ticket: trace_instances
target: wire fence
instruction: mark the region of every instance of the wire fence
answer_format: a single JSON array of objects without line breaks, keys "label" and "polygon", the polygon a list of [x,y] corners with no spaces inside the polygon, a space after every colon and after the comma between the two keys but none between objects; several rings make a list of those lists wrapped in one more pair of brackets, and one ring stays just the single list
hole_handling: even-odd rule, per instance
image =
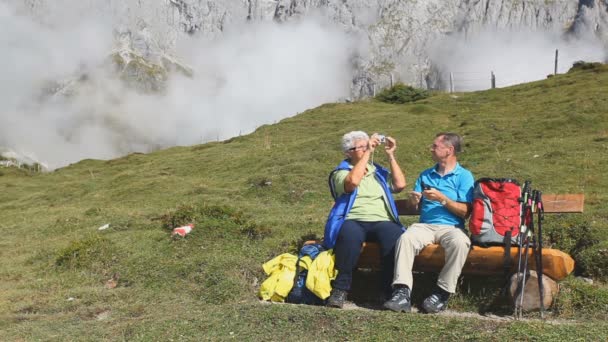
[{"label": "wire fence", "polygon": [[498,73],[493,70],[481,71],[451,71],[440,76],[437,83],[442,86],[446,90],[452,92],[462,92],[491,89],[498,87],[504,87],[543,79],[549,75],[557,74],[559,58],[559,50],[556,48],[554,59],[551,68],[547,65],[547,70],[543,67],[529,67],[525,69],[520,69],[515,66],[504,66],[500,68]]},{"label": "wire fence", "polygon": [[484,90],[509,86],[539,80],[544,78],[549,74],[545,75],[540,74],[536,75],[532,75],[528,73],[498,72],[488,71],[484,72],[468,71],[455,71],[443,74],[438,79],[441,90],[452,92],[463,92]]}]

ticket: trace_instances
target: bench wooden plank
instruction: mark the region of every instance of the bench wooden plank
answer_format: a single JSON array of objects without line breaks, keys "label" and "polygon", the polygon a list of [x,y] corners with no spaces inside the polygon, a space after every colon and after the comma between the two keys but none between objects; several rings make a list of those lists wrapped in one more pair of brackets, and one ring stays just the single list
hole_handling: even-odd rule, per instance
[{"label": "bench wooden plank", "polygon": [[398,199],[400,200],[395,200],[396,207],[398,212],[400,216],[410,216],[419,215],[419,213],[416,209],[411,203],[410,200],[406,199]]},{"label": "bench wooden plank", "polygon": [[[584,194],[543,194],[542,197],[545,213],[582,213],[584,208]],[[400,216],[406,216],[417,215],[419,214],[407,199],[401,199],[395,201],[398,212]]]},{"label": "bench wooden plank", "polygon": [[584,194],[542,194],[542,200],[543,204],[545,213],[582,213],[584,209]]}]

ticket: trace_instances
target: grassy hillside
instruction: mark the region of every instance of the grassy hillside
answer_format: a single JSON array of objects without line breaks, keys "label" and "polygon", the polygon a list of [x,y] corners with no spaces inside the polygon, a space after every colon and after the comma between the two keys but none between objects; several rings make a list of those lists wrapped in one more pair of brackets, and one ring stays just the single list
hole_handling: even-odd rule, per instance
[{"label": "grassy hillside", "polygon": [[[86,160],[43,175],[16,169],[0,168],[0,334],[3,340],[150,340],[249,339],[348,340],[420,338],[580,339],[608,340],[608,287],[602,284],[608,277],[608,177],[604,177],[608,164],[608,67],[602,66],[519,86],[465,94],[440,94],[412,104],[392,105],[374,101],[344,104],[328,104],[231,140],[188,147],[178,147],[147,154],[134,154],[111,161]],[[304,236],[321,236],[331,201],[325,178],[342,157],[339,144],[342,133],[357,129],[388,134],[398,139],[397,157],[409,183],[432,162],[427,147],[437,131],[454,131],[465,135],[466,147],[460,162],[477,176],[512,177],[533,182],[533,187],[548,193],[585,193],[585,214],[546,216],[546,245],[570,252],[577,261],[577,274],[595,279],[594,285],[585,283],[572,276],[564,282],[549,323],[534,319],[516,322],[507,319],[489,320],[459,316],[400,315],[376,310],[335,310],[318,307],[260,304],[255,293],[265,277],[260,264],[277,255],[294,249]],[[450,307],[461,312],[479,310],[480,297],[463,288]],[[185,239],[170,238],[170,226],[195,222],[194,231]],[[384,153],[375,154],[376,161],[385,164]],[[114,289],[106,283],[113,277],[119,281]],[[111,227],[101,231],[96,228],[108,223]]]}]

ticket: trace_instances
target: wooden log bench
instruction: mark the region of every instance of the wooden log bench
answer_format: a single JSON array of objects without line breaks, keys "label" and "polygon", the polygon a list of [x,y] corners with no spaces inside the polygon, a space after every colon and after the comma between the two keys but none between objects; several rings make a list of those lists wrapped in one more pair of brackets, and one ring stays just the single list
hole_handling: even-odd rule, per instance
[{"label": "wooden log bench", "polygon": [[[504,275],[504,248],[500,246],[487,247],[473,246],[472,247],[462,271],[463,275]],[[574,261],[570,255],[559,250],[544,248],[543,253],[543,273],[554,280],[562,280],[574,270]],[[584,208],[584,194],[543,194],[544,213],[548,214],[557,213],[582,213]],[[436,244],[432,244],[425,247],[414,260],[414,271],[423,272],[439,272],[444,264],[444,251],[442,247]],[[380,269],[380,253],[379,244],[372,242],[363,243],[362,251],[357,265],[358,269],[370,270],[375,271]],[[397,209],[400,216],[410,216],[419,214],[410,204],[409,200],[396,200]],[[511,271],[515,272],[517,268],[518,256],[518,247],[511,247],[512,267]],[[530,269],[536,269],[535,259],[530,248],[528,262]],[[305,243],[312,243],[316,241],[308,241]]]},{"label": "wooden log bench", "polygon": [[[504,275],[504,248],[500,246],[487,247],[473,246],[462,271],[466,275]],[[553,249],[543,249],[543,274],[555,280],[562,280],[574,270],[574,261],[570,255],[559,250]],[[548,214],[555,213],[582,213],[584,208],[584,194],[543,194],[544,213]],[[439,272],[444,264],[444,251],[442,247],[436,244],[432,244],[425,247],[414,260],[414,271],[427,272]],[[380,270],[380,249],[377,243],[365,242],[358,263],[358,269]],[[410,205],[408,200],[397,200],[396,205],[400,216],[419,215]],[[512,264],[512,271],[516,271],[518,256],[517,246],[511,248]],[[531,269],[536,269],[535,261],[530,248],[528,262]]]}]

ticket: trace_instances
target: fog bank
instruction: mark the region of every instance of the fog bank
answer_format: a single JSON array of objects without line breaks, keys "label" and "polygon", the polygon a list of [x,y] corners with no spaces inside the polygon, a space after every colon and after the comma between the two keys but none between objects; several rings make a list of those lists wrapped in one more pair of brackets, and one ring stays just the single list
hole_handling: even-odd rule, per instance
[{"label": "fog bank", "polygon": [[[159,20],[154,20],[161,9],[135,1],[115,3],[111,9],[102,1],[63,0],[47,6],[48,11],[36,10],[0,3],[0,76],[0,145],[55,168],[86,158],[108,159],[136,151],[146,152],[154,149],[178,145],[190,145],[251,132],[257,127],[348,95],[352,72],[349,59],[357,44],[346,33],[317,17],[309,17],[283,24],[247,22],[226,28],[221,38],[194,37],[182,34]],[[192,78],[176,73],[171,74],[162,94],[140,92],[126,86],[117,76],[109,56],[117,47],[117,32],[129,32],[135,46],[146,43],[148,52],[169,56],[192,68]],[[58,93],[44,94],[50,81],[60,81]]]}]

